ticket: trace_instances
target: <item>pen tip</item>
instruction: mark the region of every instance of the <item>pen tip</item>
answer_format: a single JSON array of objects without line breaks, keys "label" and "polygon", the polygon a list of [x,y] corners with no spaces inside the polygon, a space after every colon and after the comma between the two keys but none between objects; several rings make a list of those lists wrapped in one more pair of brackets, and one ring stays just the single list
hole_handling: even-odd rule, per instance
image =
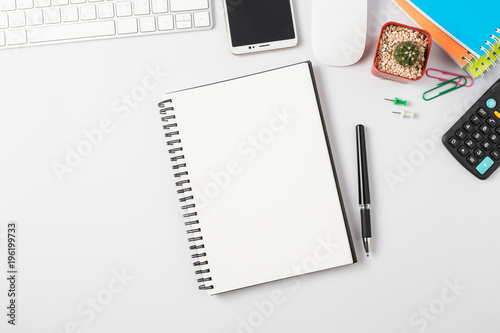
[{"label": "pen tip", "polygon": [[370,255],[369,252],[366,253],[367,257],[371,256]]}]

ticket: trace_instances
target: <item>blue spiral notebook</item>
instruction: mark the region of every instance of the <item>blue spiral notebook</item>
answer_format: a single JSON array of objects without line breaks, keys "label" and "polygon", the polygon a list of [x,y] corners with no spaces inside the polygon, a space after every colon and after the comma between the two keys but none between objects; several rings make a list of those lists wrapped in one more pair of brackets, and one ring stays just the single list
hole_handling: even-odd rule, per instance
[{"label": "blue spiral notebook", "polygon": [[[483,16],[475,14],[475,10],[479,8],[479,13],[484,13],[485,9],[488,13],[496,13],[500,12],[500,1],[489,1],[488,3],[475,4],[468,0],[443,0],[439,1],[431,0],[408,0],[409,3],[441,29],[460,44],[466,48],[478,58],[490,52],[498,51],[498,46],[500,43],[500,25],[496,19],[492,19],[487,13]],[[482,4],[486,5],[484,9],[480,7]]]}]

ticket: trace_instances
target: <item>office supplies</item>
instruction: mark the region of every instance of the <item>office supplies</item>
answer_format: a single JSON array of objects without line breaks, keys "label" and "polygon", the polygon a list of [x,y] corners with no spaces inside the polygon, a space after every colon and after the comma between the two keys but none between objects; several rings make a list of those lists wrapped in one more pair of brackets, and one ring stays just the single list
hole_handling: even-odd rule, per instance
[{"label": "office supplies", "polygon": [[490,52],[490,55],[484,55],[480,58],[476,57],[464,47],[444,32],[437,26],[417,10],[406,0],[393,0],[412,20],[426,30],[430,32],[433,38],[438,44],[460,67],[465,69],[468,73],[476,78],[483,76],[486,73],[493,67],[498,60],[498,56],[496,52],[498,49],[494,52]]},{"label": "office supplies", "polygon": [[367,27],[367,0],[331,1],[333,0],[312,0],[312,36],[313,50],[315,55],[319,61],[326,65],[335,66],[346,66],[351,65],[360,60],[364,52],[366,39]]},{"label": "office supplies", "polygon": [[385,100],[389,101],[394,102],[394,105],[401,104],[405,106],[407,106],[407,100],[400,100],[396,97],[395,99],[391,99],[385,98]]},{"label": "office supplies", "polygon": [[467,70],[470,74],[476,78],[483,76],[493,66],[498,59],[498,55],[493,51],[479,58],[475,56],[445,32],[412,6],[407,0],[393,0],[410,18],[424,29],[430,32],[433,38],[450,57],[461,67]]},{"label": "office supplies", "polygon": [[400,112],[398,111],[394,111],[391,113],[398,114],[402,117],[400,118],[414,118],[414,113],[409,111],[404,111]]},{"label": "office supplies", "polygon": [[[423,93],[423,98],[425,101],[429,101],[436,98],[463,87],[467,85],[467,80],[465,76],[461,76],[454,78],[438,84],[436,87],[429,90]],[[430,96],[432,97],[425,96],[427,95],[434,91],[447,86],[447,85],[451,85],[451,87],[446,89],[447,90],[440,91],[439,90],[437,94]],[[461,86],[459,83],[460,81],[461,83],[463,78],[464,82]]]},{"label": "office supplies", "polygon": [[486,179],[500,166],[500,111],[498,101],[500,101],[500,80],[498,79],[473,105],[442,137],[442,142],[455,159],[471,173],[478,178],[482,180]]},{"label": "office supplies", "polygon": [[[471,2],[467,0],[444,0],[440,1],[426,0],[407,0],[412,6],[455,40],[478,58],[489,52],[499,45],[500,29],[496,20],[485,17],[475,20],[473,24],[467,24],[470,20],[470,13],[467,9]],[[493,13],[500,11],[500,5],[497,1],[488,3],[487,11]]]},{"label": "office supplies", "polygon": [[[291,269],[313,255],[315,250],[324,254],[307,273],[357,262],[343,205],[315,82],[311,62],[305,62],[235,79],[166,94],[165,100],[159,104],[173,167],[190,244],[202,289],[210,295],[302,274]],[[320,248],[326,244],[335,244],[335,249],[328,255]],[[296,153],[304,151],[308,158]],[[307,171],[313,166],[314,172]]]},{"label": "office supplies", "polygon": [[[474,80],[472,77],[441,70],[433,68],[429,68],[428,70],[427,68],[426,74],[428,77],[437,79],[444,82],[445,81],[450,80],[450,78],[454,78],[462,76],[466,78],[468,83],[466,83],[465,87],[470,87],[474,84]],[[457,84],[462,84],[462,79],[460,78],[457,82]],[[437,76],[435,76],[439,74],[441,75]]]},{"label": "office supplies", "polygon": [[371,205],[369,185],[368,168],[366,153],[365,131],[363,125],[357,125],[356,128],[357,155],[358,177],[358,193],[359,205],[361,216],[361,222],[363,243],[367,257],[370,255],[371,241],[372,234],[371,233],[371,220],[370,213]]},{"label": "office supplies", "polygon": [[233,0],[223,0],[226,26],[229,39],[229,45],[230,49],[233,54],[243,54],[292,47],[297,45],[298,41],[292,0],[276,0],[272,1],[264,0],[242,1],[236,2]]},{"label": "office supplies", "polygon": [[423,29],[429,32],[432,37],[445,52],[462,68],[470,62],[474,56],[470,53],[462,46],[433,23],[417,10],[406,0],[393,0],[411,19]]},{"label": "office supplies", "polygon": [[86,0],[30,0],[23,1],[9,0],[2,0],[0,8],[0,49],[95,39],[112,38],[211,29],[213,24],[210,0],[147,0],[120,1]]}]

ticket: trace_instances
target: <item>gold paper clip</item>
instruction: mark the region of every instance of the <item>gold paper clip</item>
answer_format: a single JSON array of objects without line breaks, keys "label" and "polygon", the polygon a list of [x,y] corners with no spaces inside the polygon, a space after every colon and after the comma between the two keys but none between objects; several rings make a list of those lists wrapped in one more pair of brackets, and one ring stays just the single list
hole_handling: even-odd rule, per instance
[{"label": "gold paper clip", "polygon": [[[436,98],[446,94],[450,92],[465,86],[467,83],[467,78],[464,76],[459,76],[444,82],[438,84],[437,87],[431,89],[423,93],[423,98],[425,101],[429,101]],[[440,92],[436,95],[433,96],[429,98],[426,97],[426,95],[435,90],[443,87],[449,84],[453,85],[452,86],[452,87],[446,90]],[[460,85],[459,83],[462,79],[464,80],[464,84]]]}]

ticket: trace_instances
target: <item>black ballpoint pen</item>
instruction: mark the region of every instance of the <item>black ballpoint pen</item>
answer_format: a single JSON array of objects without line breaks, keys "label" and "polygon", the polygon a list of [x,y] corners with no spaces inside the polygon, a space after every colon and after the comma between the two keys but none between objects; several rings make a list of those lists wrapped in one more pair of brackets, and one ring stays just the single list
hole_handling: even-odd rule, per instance
[{"label": "black ballpoint pen", "polygon": [[370,254],[371,232],[370,203],[370,195],[368,175],[368,169],[366,153],[365,133],[363,125],[356,125],[357,153],[358,177],[359,206],[361,215],[361,223],[363,243],[367,256]]}]

